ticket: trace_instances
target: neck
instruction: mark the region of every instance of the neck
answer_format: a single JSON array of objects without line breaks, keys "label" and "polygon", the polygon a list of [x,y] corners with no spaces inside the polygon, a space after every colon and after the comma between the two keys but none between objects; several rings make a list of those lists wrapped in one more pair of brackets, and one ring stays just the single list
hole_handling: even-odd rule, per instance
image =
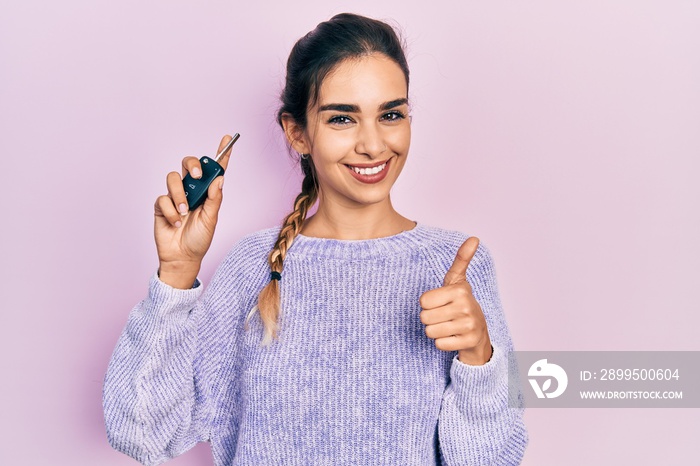
[{"label": "neck", "polygon": [[304,222],[301,233],[306,236],[347,240],[359,240],[380,238],[394,235],[406,230],[412,229],[416,223],[404,217],[394,210],[389,197],[384,201],[372,205],[354,206],[343,206],[319,199],[319,206],[317,211]]}]

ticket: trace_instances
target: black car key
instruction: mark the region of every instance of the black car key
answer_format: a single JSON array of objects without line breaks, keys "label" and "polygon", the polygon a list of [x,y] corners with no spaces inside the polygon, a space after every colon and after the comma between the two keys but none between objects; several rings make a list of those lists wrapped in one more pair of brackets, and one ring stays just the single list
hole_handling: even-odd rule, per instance
[{"label": "black car key", "polygon": [[218,163],[223,156],[238,139],[240,136],[237,132],[228,143],[214,159],[205,156],[200,158],[202,176],[198,179],[193,178],[189,173],[183,178],[183,185],[187,199],[190,211],[194,210],[202,204],[207,197],[207,192],[210,185],[216,177],[224,174],[224,168]]}]

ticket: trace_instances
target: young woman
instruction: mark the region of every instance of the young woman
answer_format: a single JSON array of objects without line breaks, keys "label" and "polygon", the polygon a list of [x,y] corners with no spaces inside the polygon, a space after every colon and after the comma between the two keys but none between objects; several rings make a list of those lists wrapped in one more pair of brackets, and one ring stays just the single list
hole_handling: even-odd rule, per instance
[{"label": "young woman", "polygon": [[[167,178],[168,193],[155,203],[155,239],[161,266],[151,281],[148,296],[133,309],[113,355],[105,381],[103,405],[110,444],[147,465],[156,465],[182,453],[199,441],[210,441],[216,465],[518,465],[528,440],[520,410],[509,407],[507,355],[513,348],[498,296],[491,257],[476,238],[414,222],[394,211],[389,192],[406,162],[410,141],[407,62],[395,32],[383,22],[343,13],[322,24],[297,42],[288,60],[286,82],[278,118],[292,148],[298,152],[304,176],[301,191],[282,226],[256,232],[239,241],[227,255],[204,293],[196,277],[215,230],[224,179],[215,179],[202,206],[189,213],[180,175],[173,171]],[[184,158],[183,170],[201,177],[198,159]],[[318,200],[318,211],[307,219],[307,213]]]}]

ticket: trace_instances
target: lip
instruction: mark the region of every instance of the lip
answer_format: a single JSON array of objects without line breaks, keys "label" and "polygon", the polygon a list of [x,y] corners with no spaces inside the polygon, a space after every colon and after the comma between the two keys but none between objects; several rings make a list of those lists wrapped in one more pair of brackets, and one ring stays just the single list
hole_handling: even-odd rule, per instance
[{"label": "lip", "polygon": [[382,164],[387,163],[389,159],[386,160],[373,163],[366,163],[350,164],[346,164],[344,165],[360,168],[371,168],[382,165]]},{"label": "lip", "polygon": [[[370,184],[378,183],[384,179],[387,175],[392,159],[388,159],[379,163],[367,164],[359,164],[351,165],[345,164],[348,170],[354,178],[363,183]],[[356,172],[350,167],[365,168],[372,168],[383,164],[386,163],[386,167],[378,173],[370,175],[363,175]]]}]

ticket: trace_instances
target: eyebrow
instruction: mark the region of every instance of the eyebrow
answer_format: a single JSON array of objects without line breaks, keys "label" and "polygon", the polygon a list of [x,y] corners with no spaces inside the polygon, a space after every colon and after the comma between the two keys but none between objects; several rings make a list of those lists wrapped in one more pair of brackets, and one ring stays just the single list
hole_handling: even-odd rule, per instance
[{"label": "eyebrow", "polygon": [[358,105],[350,104],[337,104],[333,103],[331,104],[327,104],[319,107],[318,112],[327,111],[337,111],[347,113],[359,113],[360,110]]},{"label": "eyebrow", "polygon": [[[326,104],[319,107],[318,112],[329,111],[337,111],[347,113],[360,113],[360,107],[355,104],[346,104],[332,103],[330,104]],[[391,109],[408,103],[408,98],[400,98],[402,99],[397,99],[383,103],[379,107],[380,111]]]},{"label": "eyebrow", "polygon": [[380,105],[379,110],[386,110],[394,108],[408,103],[408,99],[406,98],[400,98],[402,99],[398,99],[384,103],[384,104]]}]

